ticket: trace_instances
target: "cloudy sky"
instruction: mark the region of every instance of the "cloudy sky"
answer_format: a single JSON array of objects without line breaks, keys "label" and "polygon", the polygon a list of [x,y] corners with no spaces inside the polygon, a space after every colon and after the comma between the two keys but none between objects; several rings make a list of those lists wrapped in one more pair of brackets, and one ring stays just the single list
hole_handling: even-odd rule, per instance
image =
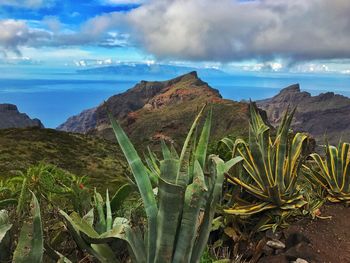
[{"label": "cloudy sky", "polygon": [[277,69],[281,66],[298,68],[306,64],[320,70],[336,70],[350,73],[350,0],[344,0],[127,0],[0,0],[0,56],[3,60],[20,59],[28,59],[47,62],[69,62],[82,59],[111,59],[119,61],[142,61],[177,62],[218,65],[242,65],[250,67],[267,65]]}]

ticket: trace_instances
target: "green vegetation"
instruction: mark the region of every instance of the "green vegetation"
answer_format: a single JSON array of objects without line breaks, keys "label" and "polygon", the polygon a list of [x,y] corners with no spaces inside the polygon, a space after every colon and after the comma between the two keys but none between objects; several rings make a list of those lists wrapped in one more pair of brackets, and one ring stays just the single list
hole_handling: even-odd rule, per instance
[{"label": "green vegetation", "polygon": [[117,144],[95,137],[78,134],[68,133],[49,129],[27,128],[25,129],[10,129],[0,130],[0,179],[6,179],[17,175],[18,170],[24,172],[31,166],[35,165],[40,162],[52,164],[73,174],[79,177],[85,176],[89,178],[89,181],[97,187],[105,187],[106,180],[112,188],[114,186],[119,186],[125,183],[128,172],[127,163],[123,161],[122,154]]},{"label": "green vegetation", "polygon": [[326,147],[325,154],[326,157],[324,161],[319,154],[315,153],[310,155],[314,163],[303,165],[303,166],[307,174],[307,177],[311,183],[315,186],[320,186],[326,190],[328,194],[327,199],[332,202],[343,202],[350,203],[350,153],[349,151],[350,147],[350,143],[343,143],[339,144],[338,148],[327,144]]},{"label": "green vegetation", "polygon": [[[270,137],[270,127],[266,125],[252,103],[249,110],[251,114],[249,143],[238,138],[234,144],[232,155],[243,157],[243,170],[241,174],[232,175],[228,175],[229,181],[242,187],[246,192],[254,197],[253,201],[244,200],[244,202],[236,201],[232,208],[224,209],[225,213],[236,215],[251,215],[268,210],[273,210],[274,215],[282,215],[287,211],[302,207],[306,204],[304,199],[297,184],[302,160],[301,156],[303,144],[307,136],[298,132],[291,139],[289,135],[290,126],[293,116],[293,111],[289,116],[287,111],[274,139]],[[268,220],[263,217],[264,223],[258,223],[258,229],[261,230],[270,227]],[[230,142],[232,146],[234,142]]]},{"label": "green vegetation", "polygon": [[[120,147],[102,140],[86,136],[67,134],[48,130],[39,132],[35,129],[23,129],[17,134],[24,137],[15,145],[12,130],[1,131],[0,141],[13,146],[0,152],[0,165],[5,165],[6,154],[24,152],[14,163],[26,158],[18,172],[8,168],[0,183],[0,262],[115,262],[231,262],[244,262],[252,258],[243,257],[238,247],[240,242],[252,242],[252,238],[258,239],[259,232],[287,226],[290,219],[296,216],[317,216],[316,210],[326,201],[350,203],[350,143],[343,143],[336,147],[327,144],[325,158],[314,152],[309,157],[304,153],[308,138],[304,133],[294,133],[290,128],[294,112],[286,112],[280,127],[275,131],[265,123],[255,106],[251,103],[249,137],[245,139],[235,134],[221,140],[218,147],[214,147],[211,137],[213,111],[202,108],[187,133],[180,152],[176,151],[177,145],[162,140],[155,153],[149,148],[143,148],[144,162],[140,157],[131,141],[119,124],[110,116],[114,133]],[[25,148],[30,146],[30,139],[39,149],[37,154],[50,156],[46,160],[54,164],[46,164],[42,156],[37,159],[29,156]],[[88,168],[79,164],[83,160],[89,163]],[[123,154],[126,160],[112,160]],[[77,167],[72,163],[78,160]],[[44,138],[48,140],[40,144]],[[102,191],[106,193],[103,199]]]}]

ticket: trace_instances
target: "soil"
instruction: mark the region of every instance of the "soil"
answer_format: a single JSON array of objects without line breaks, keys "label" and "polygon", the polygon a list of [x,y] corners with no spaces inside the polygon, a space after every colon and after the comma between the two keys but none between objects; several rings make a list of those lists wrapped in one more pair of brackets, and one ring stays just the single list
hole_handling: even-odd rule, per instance
[{"label": "soil", "polygon": [[350,263],[350,207],[346,207],[341,204],[328,204],[321,207],[321,217],[331,217],[326,219],[317,218],[314,220],[308,220],[304,219],[295,223],[289,227],[288,232],[299,232],[309,239],[310,243],[310,249],[315,253],[316,257],[314,262],[321,263]]}]

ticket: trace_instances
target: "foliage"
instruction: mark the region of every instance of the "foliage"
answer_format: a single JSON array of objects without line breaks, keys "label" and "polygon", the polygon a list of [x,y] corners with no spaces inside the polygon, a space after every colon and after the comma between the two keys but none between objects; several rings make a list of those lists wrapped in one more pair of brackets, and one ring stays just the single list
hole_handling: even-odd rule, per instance
[{"label": "foliage", "polygon": [[243,157],[242,170],[239,172],[236,171],[234,175],[228,175],[228,181],[233,184],[241,187],[247,195],[244,200],[231,196],[236,199],[234,205],[224,210],[226,214],[236,215],[249,216],[269,210],[270,214],[266,217],[263,217],[258,226],[259,231],[273,226],[268,223],[271,219],[276,220],[276,216],[282,219],[288,217],[290,212],[303,206],[307,203],[300,192],[297,182],[300,172],[302,160],[301,156],[303,144],[307,137],[305,134],[297,133],[291,138],[289,138],[289,131],[294,112],[294,110],[291,114],[287,111],[277,132],[275,139],[272,139],[270,135],[270,127],[264,123],[254,104],[250,104],[250,111],[251,116],[250,123],[250,134],[248,143],[238,138],[235,143],[226,138],[222,142],[233,148],[232,155]]},{"label": "foliage", "polygon": [[13,256],[13,262],[18,263],[34,262],[41,263],[43,258],[44,248],[43,232],[41,220],[40,209],[39,203],[34,193],[32,193],[31,210],[31,216],[24,221],[19,238],[18,244]]},{"label": "foliage", "polygon": [[327,199],[332,202],[343,202],[350,203],[350,143],[342,143],[337,147],[330,145],[327,143],[325,151],[325,157],[324,161],[319,154],[315,153],[310,155],[313,161],[314,162],[303,165],[305,173],[305,178],[309,180],[313,185],[320,186],[328,192]]},{"label": "foliage", "polygon": [[110,186],[118,187],[126,182],[125,176],[128,172],[128,167],[117,144],[97,137],[80,134],[64,132],[51,129],[44,129],[30,128],[14,129],[0,129],[0,179],[7,179],[16,176],[18,170],[24,172],[30,167],[41,163],[49,163],[78,176],[78,177],[87,176],[91,184],[101,190],[105,190],[105,182],[108,181]]},{"label": "foliage", "polygon": [[[94,198],[94,207],[88,213],[81,217],[78,213],[74,212],[69,215],[62,210],[60,210],[60,214],[65,218],[68,228],[80,249],[95,257],[102,262],[118,262],[117,258],[114,254],[110,246],[106,244],[96,244],[88,238],[84,238],[85,235],[97,238],[100,235],[106,234],[113,229],[112,228],[121,218],[117,217],[113,218],[113,215],[117,213],[117,210],[121,207],[116,205],[123,203],[128,196],[126,193],[130,193],[132,189],[128,185],[124,185],[117,191],[110,201],[108,189],[106,195],[105,202],[100,194],[95,189]],[[119,247],[119,254],[122,254],[120,245]]]},{"label": "foliage", "polygon": [[39,199],[43,199],[50,204],[55,204],[61,206],[72,204],[74,208],[81,213],[88,209],[90,205],[90,196],[88,188],[86,188],[87,178],[85,177],[78,177],[54,166],[55,165],[41,163],[30,167],[24,172],[18,171],[19,175],[6,180],[5,186],[13,192],[12,198],[17,198],[17,207],[16,211],[18,215],[24,214],[25,212],[26,205],[30,191],[34,192]]},{"label": "foliage", "polygon": [[[206,246],[215,211],[215,207],[221,193],[224,172],[241,160],[238,158],[226,164],[216,156],[210,156],[208,166],[206,157],[210,130],[211,114],[207,118],[197,144],[193,135],[202,114],[203,108],[192,125],[179,156],[173,147],[170,151],[165,143],[161,143],[164,160],[158,161],[153,160],[152,167],[145,167],[133,146],[119,124],[111,118],[112,125],[119,143],[129,164],[143,201],[148,224],[144,240],[140,226],[130,224],[129,219],[117,217],[112,221],[108,193],[106,197],[106,217],[103,209],[100,205],[101,198],[95,194],[95,201],[99,216],[98,224],[93,224],[81,219],[74,213],[69,216],[62,211],[76,239],[83,245],[87,241],[94,244],[85,248],[101,261],[115,260],[105,243],[118,239],[125,240],[128,244],[131,255],[135,262],[198,262]],[[150,179],[153,178],[158,187],[158,203]],[[209,177],[203,176],[207,166],[209,167]]]}]

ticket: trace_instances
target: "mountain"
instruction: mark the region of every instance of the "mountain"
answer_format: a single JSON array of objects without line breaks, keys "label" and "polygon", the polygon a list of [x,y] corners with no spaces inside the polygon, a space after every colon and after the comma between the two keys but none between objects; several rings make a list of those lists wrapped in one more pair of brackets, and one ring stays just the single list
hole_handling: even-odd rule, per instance
[{"label": "mountain", "polygon": [[0,104],[0,129],[13,128],[14,128],[37,127],[42,128],[44,127],[40,120],[38,119],[32,119],[27,115],[24,113],[20,113],[16,105],[10,104]]},{"label": "mountain", "polygon": [[228,74],[218,69],[212,68],[197,68],[181,66],[176,65],[156,64],[127,63],[123,63],[121,64],[89,68],[85,69],[78,70],[77,72],[81,74],[108,74],[128,76],[131,75],[142,76],[146,75],[164,76],[175,76],[182,75],[188,72],[193,71],[198,71],[202,76],[211,77],[220,77],[225,76]]},{"label": "mountain", "polygon": [[[102,105],[71,118],[66,122],[58,127],[59,130],[87,133],[97,135],[109,139],[114,139],[109,120],[107,116],[107,109],[118,119],[133,141],[138,146],[145,146],[161,139],[181,144],[196,114],[204,104],[210,104],[213,110],[213,133],[212,140],[219,139],[229,134],[238,135],[246,135],[248,128],[248,105],[245,103],[241,103],[223,99],[218,91],[212,88],[205,82],[199,78],[196,72],[192,72],[167,81],[142,81],[130,89],[123,93],[111,97]],[[87,118],[91,121],[87,124],[86,122]]]},{"label": "mountain", "polygon": [[256,103],[260,108],[266,111],[270,123],[275,126],[279,124],[284,112],[288,106],[297,108],[294,121],[291,127],[296,131],[305,131],[311,134],[316,139],[319,144],[323,144],[325,134],[331,143],[337,143],[341,137],[345,141],[350,141],[350,99],[344,96],[336,94],[332,92],[323,93],[317,96],[312,96],[309,92],[301,91],[299,84],[294,84],[280,91],[280,93],[271,98],[259,101]]},{"label": "mountain", "polygon": [[90,130],[94,129],[96,125],[96,109],[98,108],[93,108],[82,111],[80,114],[68,118],[66,122],[57,127],[57,130],[74,132],[77,133],[83,133],[83,134]]},{"label": "mountain", "polygon": [[128,171],[128,167],[122,154],[117,144],[94,136],[90,136],[74,133],[63,132],[51,129],[27,128],[14,128],[10,129],[0,129],[0,179],[12,176],[19,170],[25,170],[31,165],[43,162],[53,164],[59,167],[79,176],[87,176],[93,185],[104,187],[106,180],[112,184],[120,184],[127,181],[125,175]]}]

